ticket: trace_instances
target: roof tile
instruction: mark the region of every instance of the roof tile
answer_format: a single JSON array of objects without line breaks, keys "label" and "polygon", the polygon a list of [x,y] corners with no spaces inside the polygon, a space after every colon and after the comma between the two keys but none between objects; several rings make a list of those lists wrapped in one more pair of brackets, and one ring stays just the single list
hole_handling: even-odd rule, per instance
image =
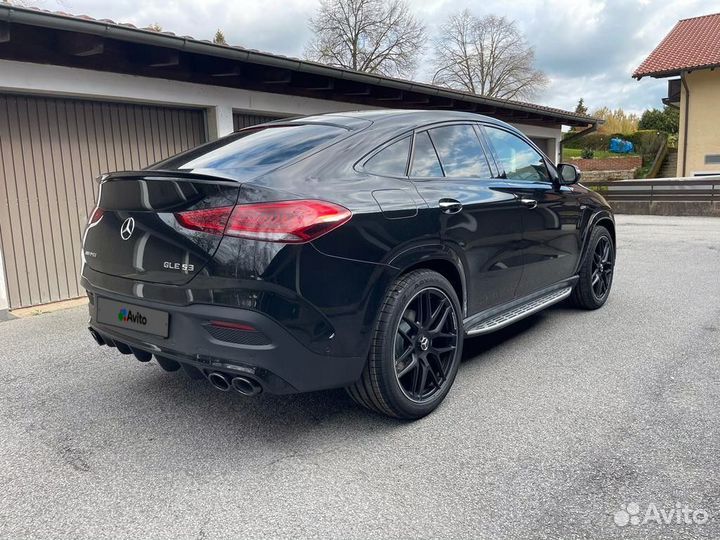
[{"label": "roof tile", "polygon": [[680,20],[670,32],[635,71],[632,76],[638,79],[645,76],[670,76],[686,70],[711,67],[720,65],[720,13]]}]

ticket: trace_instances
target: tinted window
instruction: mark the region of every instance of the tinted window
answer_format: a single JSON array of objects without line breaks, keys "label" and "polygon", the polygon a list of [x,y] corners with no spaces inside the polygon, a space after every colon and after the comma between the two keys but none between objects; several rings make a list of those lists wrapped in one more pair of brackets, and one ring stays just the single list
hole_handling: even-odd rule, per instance
[{"label": "tinted window", "polygon": [[469,125],[457,125],[430,129],[429,133],[438,155],[446,177],[473,177],[490,178],[491,174],[479,139],[473,127]]},{"label": "tinted window", "polygon": [[391,176],[405,176],[410,147],[411,138],[407,137],[390,145],[376,154],[369,160],[365,163],[365,168],[372,173],[380,175]]},{"label": "tinted window", "polygon": [[534,148],[517,136],[506,131],[486,126],[486,131],[508,179],[531,181],[551,181],[543,158]]},{"label": "tinted window", "polygon": [[414,177],[443,177],[443,172],[435,150],[431,142],[427,132],[421,132],[416,135],[410,175]]},{"label": "tinted window", "polygon": [[167,169],[198,169],[231,170],[235,173],[258,173],[281,165],[347,132],[344,128],[324,125],[307,125],[300,125],[269,127],[241,132],[169,159],[153,167]]}]

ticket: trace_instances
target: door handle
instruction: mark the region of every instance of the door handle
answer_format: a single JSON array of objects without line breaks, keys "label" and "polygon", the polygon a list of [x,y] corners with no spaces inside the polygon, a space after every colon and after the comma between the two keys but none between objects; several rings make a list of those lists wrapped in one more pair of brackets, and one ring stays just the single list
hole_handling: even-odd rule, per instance
[{"label": "door handle", "polygon": [[454,199],[444,198],[439,200],[439,206],[442,212],[448,214],[454,214],[459,212],[463,209],[462,203]]},{"label": "door handle", "polygon": [[524,205],[530,209],[535,209],[538,205],[537,200],[533,199],[524,198],[520,198],[520,203]]}]

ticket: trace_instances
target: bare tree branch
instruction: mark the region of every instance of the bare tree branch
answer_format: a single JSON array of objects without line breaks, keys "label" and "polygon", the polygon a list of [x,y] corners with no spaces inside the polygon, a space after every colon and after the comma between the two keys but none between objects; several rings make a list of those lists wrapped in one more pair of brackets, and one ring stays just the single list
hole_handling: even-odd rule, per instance
[{"label": "bare tree branch", "polygon": [[406,0],[321,0],[319,9],[310,20],[310,27],[315,35],[306,48],[305,56],[310,59],[336,66],[390,76],[410,77],[415,68],[417,59],[426,39],[424,26],[410,13]]},{"label": "bare tree branch", "polygon": [[433,83],[473,93],[506,99],[529,99],[549,83],[544,73],[534,67],[534,51],[512,21],[492,15],[478,18],[466,10],[450,17],[440,30],[440,34],[435,43],[434,62],[435,73]]}]

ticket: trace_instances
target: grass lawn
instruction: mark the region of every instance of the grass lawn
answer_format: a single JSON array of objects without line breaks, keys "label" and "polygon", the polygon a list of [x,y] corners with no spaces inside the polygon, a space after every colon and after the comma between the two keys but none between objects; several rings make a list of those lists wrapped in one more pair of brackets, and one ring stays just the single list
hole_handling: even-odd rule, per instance
[{"label": "grass lawn", "polygon": [[[640,154],[635,153],[621,154],[613,153],[609,151],[605,150],[594,150],[594,158],[601,159],[606,158],[619,157],[636,156]],[[582,149],[564,148],[563,151],[563,160],[567,160],[571,158],[580,158],[582,153]]]}]

